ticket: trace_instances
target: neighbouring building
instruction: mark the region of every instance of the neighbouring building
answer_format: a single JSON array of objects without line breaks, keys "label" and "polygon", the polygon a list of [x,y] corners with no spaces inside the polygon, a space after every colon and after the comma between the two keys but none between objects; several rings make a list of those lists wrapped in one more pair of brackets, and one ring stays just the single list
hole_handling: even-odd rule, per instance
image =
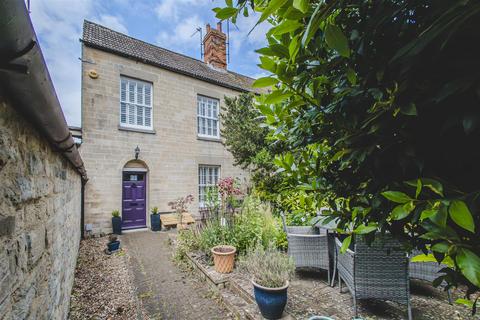
[{"label": "neighbouring building", "polygon": [[175,198],[192,194],[195,200],[190,211],[199,219],[199,210],[204,204],[205,188],[216,183],[220,177],[232,176],[247,179],[247,173],[233,165],[233,158],[222,143],[220,114],[224,96],[233,96],[250,91],[253,79],[227,70],[226,36],[222,31],[220,22],[215,29],[207,25],[204,40],[204,62],[130,37],[89,21],[85,21],[82,42],[82,142],[80,151],[90,177],[85,190],[85,222],[94,233],[111,232],[111,211],[120,209],[124,229],[150,227],[149,216],[150,208],[156,206],[163,212],[171,211],[167,204]]},{"label": "neighbouring building", "polygon": [[46,66],[24,2],[24,1],[2,1],[0,8],[0,176],[2,182],[0,186],[0,319],[66,319],[69,311],[69,305],[81,233],[81,211],[82,185],[87,179],[83,164],[69,131]]}]

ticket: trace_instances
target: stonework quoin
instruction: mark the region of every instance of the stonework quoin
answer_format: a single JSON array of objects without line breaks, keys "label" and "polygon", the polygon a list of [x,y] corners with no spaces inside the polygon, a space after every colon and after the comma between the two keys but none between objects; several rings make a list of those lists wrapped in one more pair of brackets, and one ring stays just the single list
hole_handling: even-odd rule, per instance
[{"label": "stonework quoin", "polygon": [[216,29],[211,28],[209,24],[206,25],[206,34],[203,40],[204,48],[204,59],[205,63],[219,69],[227,69],[226,44],[226,35],[222,31],[222,26],[221,22],[219,22]]}]

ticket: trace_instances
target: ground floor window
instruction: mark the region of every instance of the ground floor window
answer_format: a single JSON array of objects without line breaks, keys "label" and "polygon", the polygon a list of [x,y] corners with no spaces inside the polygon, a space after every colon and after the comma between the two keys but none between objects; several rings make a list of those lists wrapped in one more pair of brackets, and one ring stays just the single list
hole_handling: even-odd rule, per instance
[{"label": "ground floor window", "polygon": [[199,175],[198,173],[199,180],[199,207],[205,207],[205,203],[207,191],[209,187],[215,187],[218,182],[219,177],[220,173],[220,166],[206,165],[199,165]]}]

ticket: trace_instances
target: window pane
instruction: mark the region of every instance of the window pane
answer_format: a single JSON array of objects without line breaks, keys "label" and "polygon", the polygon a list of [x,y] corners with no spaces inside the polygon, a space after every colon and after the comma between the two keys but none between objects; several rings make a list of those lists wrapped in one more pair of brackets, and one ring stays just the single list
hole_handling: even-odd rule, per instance
[{"label": "window pane", "polygon": [[151,127],[151,108],[147,107],[144,108],[145,112],[145,126],[150,127]]},{"label": "window pane", "polygon": [[217,118],[218,118],[217,108],[217,104],[215,103],[213,106],[213,112],[212,117]]},{"label": "window pane", "polygon": [[215,120],[212,120],[213,124],[213,134],[214,136],[218,136],[217,122],[219,121]]},{"label": "window pane", "polygon": [[128,107],[128,124],[135,124],[135,105],[129,104]]},{"label": "window pane", "polygon": [[130,81],[129,84],[129,102],[134,103],[135,101],[135,83]]},{"label": "window pane", "polygon": [[137,125],[143,125],[143,107],[139,106],[137,106]]},{"label": "window pane", "polygon": [[146,84],[144,87],[145,97],[145,105],[151,106],[151,86],[150,84]]},{"label": "window pane", "polygon": [[126,123],[127,113],[127,108],[125,103],[121,103],[121,123]]},{"label": "window pane", "polygon": [[212,133],[212,121],[211,119],[207,119],[207,123],[208,135],[210,135],[211,137]]},{"label": "window pane", "polygon": [[138,83],[137,86],[137,103],[139,104],[143,104],[144,102],[143,96],[144,98],[143,89],[144,88],[143,84]]}]

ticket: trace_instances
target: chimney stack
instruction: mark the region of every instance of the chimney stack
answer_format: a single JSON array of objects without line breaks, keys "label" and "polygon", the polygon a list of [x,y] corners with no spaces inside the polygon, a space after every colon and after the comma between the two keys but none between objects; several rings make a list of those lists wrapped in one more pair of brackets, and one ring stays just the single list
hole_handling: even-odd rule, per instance
[{"label": "chimney stack", "polygon": [[227,69],[226,48],[226,35],[222,31],[222,23],[218,21],[216,29],[211,28],[210,24],[206,24],[206,34],[203,40],[204,50],[204,62],[216,68],[223,69]]}]

